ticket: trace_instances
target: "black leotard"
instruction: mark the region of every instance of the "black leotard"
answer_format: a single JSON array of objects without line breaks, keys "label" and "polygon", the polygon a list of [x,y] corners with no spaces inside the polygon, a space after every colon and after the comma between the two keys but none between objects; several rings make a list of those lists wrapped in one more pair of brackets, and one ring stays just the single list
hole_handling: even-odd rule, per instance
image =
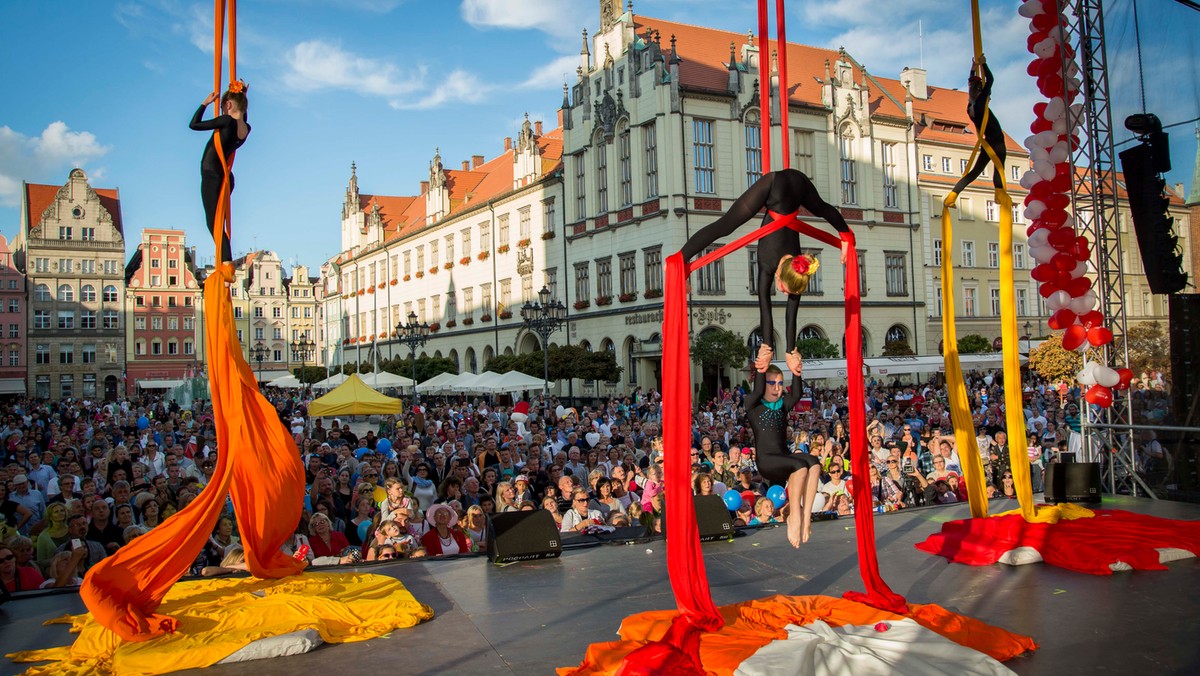
[{"label": "black leotard", "polygon": [[[1005,135],[995,114],[985,104],[989,102],[993,81],[992,73],[986,64],[982,65],[983,73],[983,85],[981,91],[968,101],[967,113],[977,130],[984,124],[984,113],[987,112],[987,123],[983,133],[984,139],[996,154],[1002,165],[994,168],[993,183],[998,188],[1003,188],[1005,184],[1003,164],[1006,158]],[[959,193],[979,176],[990,161],[990,157],[981,148],[975,164],[954,186],[953,192]]]},{"label": "black leotard", "polygon": [[766,385],[766,374],[755,371],[755,388],[745,400],[746,416],[754,434],[757,464],[760,474],[772,484],[786,485],[788,479],[795,471],[816,466],[819,462],[816,456],[808,454],[793,454],[789,452],[786,439],[787,415],[801,398],[803,387],[801,377],[794,374],[791,389],[784,396],[781,410],[772,410],[761,401]]},{"label": "black leotard", "polygon": [[[851,232],[839,210],[823,200],[810,179],[800,171],[792,168],[766,174],[737,199],[722,217],[698,231],[680,249],[685,260],[690,260],[720,239],[729,235],[765,208],[777,214],[791,214],[803,206],[814,215],[826,220],[840,232]],[[774,278],[778,263],[784,255],[798,255],[802,252],[798,233],[788,228],[782,228],[763,237],[757,243],[758,278],[757,282],[760,311],[760,331],[764,341],[776,348],[776,354],[788,351],[796,339],[795,318],[799,303],[799,295],[789,295],[787,308],[785,349],[781,350],[773,343],[773,319],[771,315],[771,296],[775,285]],[[768,214],[763,217],[762,226],[771,222],[775,219]]]},{"label": "black leotard", "polygon": [[[212,138],[210,137],[202,156],[201,171],[202,176],[201,194],[206,216],[206,225],[212,235],[224,172]],[[227,115],[221,115],[209,120],[202,120],[206,105],[201,105],[196,111],[189,125],[191,129],[199,131],[218,131],[227,162],[232,162],[234,152],[243,145],[248,136],[250,127],[247,122],[247,137],[239,138],[237,131],[237,120]],[[224,237],[222,247],[223,261],[231,261],[232,257],[229,237]],[[230,191],[234,186],[234,179],[231,172],[230,179]]]}]

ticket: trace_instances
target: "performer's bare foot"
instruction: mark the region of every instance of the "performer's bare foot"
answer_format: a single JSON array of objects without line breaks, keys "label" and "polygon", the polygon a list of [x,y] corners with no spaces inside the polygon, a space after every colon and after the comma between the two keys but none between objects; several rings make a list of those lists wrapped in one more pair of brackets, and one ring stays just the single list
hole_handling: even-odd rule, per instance
[{"label": "performer's bare foot", "polygon": [[788,515],[787,522],[787,538],[794,548],[799,548],[802,542],[807,542],[807,535],[803,533],[803,525],[801,515],[797,511]]},{"label": "performer's bare foot", "polygon": [[811,536],[811,519],[805,519],[803,524],[802,535],[802,542],[807,543]]}]

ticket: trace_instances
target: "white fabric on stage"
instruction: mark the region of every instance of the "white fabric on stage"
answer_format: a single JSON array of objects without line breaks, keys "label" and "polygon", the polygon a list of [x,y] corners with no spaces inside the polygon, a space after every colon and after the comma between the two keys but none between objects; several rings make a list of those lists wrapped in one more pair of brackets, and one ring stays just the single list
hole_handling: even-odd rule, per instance
[{"label": "white fabric on stage", "polygon": [[998,661],[978,651],[959,645],[909,619],[890,622],[887,631],[877,631],[874,626],[847,625],[835,628],[819,620],[805,626],[787,625],[788,639],[774,641],[762,647],[742,663],[735,673],[739,676],[765,676],[777,674],[803,674],[815,676],[831,676],[848,674],[889,676],[901,674],[916,676],[959,676],[963,674],[997,675],[1014,673]]}]

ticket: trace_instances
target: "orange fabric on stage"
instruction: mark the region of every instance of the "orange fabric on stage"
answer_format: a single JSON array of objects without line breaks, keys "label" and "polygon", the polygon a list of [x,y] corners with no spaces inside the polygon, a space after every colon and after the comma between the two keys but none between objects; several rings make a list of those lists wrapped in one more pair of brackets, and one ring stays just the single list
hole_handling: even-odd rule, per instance
[{"label": "orange fabric on stage", "polygon": [[[907,617],[948,639],[1003,662],[1038,647],[1032,639],[947,610],[937,605],[908,604],[905,613],[897,614],[845,599],[825,596],[775,596],[719,607],[725,627],[717,631],[700,635],[699,653],[705,671],[714,674],[733,674],[740,664],[765,645],[786,636],[785,627],[790,624],[802,625],[821,620],[833,626],[862,625],[894,621]],[[559,676],[580,676],[617,673],[628,654],[663,638],[678,616],[677,611],[651,611],[626,617],[619,631],[620,641],[591,644],[581,666],[558,668]]]},{"label": "orange fabric on stage", "polygon": [[[96,621],[127,641],[144,641],[176,630],[177,620],[154,612],[175,582],[187,572],[201,551],[225,505],[227,495],[231,494],[249,569],[257,578],[277,578],[301,572],[305,564],[284,554],[280,548],[292,535],[302,512],[305,477],[296,445],[272,406],[259,392],[257,382],[244,358],[236,337],[229,291],[226,284],[233,281],[231,267],[219,259],[229,222],[229,181],[232,157],[228,161],[215,133],[216,148],[226,174],[214,230],[218,263],[216,271],[205,280],[206,346],[218,447],[217,467],[211,482],[190,505],[89,570],[80,593]],[[216,0],[216,73],[219,78],[225,0]],[[235,72],[234,8],[230,5],[230,71]]]}]

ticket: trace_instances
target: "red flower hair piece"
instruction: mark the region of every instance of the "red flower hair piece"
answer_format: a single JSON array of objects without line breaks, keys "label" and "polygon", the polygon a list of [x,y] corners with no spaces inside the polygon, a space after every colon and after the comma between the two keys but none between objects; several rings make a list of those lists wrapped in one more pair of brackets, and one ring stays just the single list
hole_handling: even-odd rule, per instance
[{"label": "red flower hair piece", "polygon": [[239,79],[231,81],[228,87],[228,91],[231,93],[238,94],[245,92],[247,88],[247,86],[244,80]]},{"label": "red flower hair piece", "polygon": [[793,257],[791,264],[793,271],[801,275],[807,275],[809,272],[811,263],[809,259],[805,256],[802,255]]}]

